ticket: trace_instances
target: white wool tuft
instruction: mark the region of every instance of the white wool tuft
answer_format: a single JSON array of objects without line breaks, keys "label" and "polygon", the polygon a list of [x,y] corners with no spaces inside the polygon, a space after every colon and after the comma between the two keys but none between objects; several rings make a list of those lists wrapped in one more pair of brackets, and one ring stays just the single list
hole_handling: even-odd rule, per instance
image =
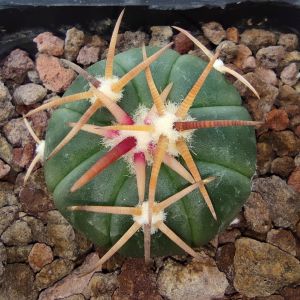
[{"label": "white wool tuft", "polygon": [[45,142],[43,139],[37,146],[35,151],[36,151],[37,154],[39,154],[43,161],[44,157],[45,147]]},{"label": "white wool tuft", "polygon": [[[113,76],[112,78],[107,79],[103,77],[97,77],[97,81],[98,79],[101,83],[100,87],[97,89],[100,91],[108,97],[114,102],[118,102],[122,97],[123,96],[123,92],[122,91],[117,93],[112,90],[112,85],[118,82],[119,78],[117,76]],[[90,102],[93,104],[97,98],[97,97],[94,96],[90,98]]]},{"label": "white wool tuft", "polygon": [[[133,219],[136,222],[140,225],[144,225],[149,224],[148,219],[149,207],[149,203],[150,202],[146,201],[142,203],[141,207],[142,211],[141,215],[137,216],[134,216]],[[157,213],[153,213],[152,215],[151,230],[151,234],[154,234],[157,230],[156,224],[161,221],[163,221],[164,222],[166,218],[166,212],[165,214],[162,210]]]},{"label": "white wool tuft", "polygon": [[224,64],[222,60],[221,59],[217,59],[214,63],[213,65],[214,69],[215,69],[220,72],[222,73],[226,73],[224,71]]}]

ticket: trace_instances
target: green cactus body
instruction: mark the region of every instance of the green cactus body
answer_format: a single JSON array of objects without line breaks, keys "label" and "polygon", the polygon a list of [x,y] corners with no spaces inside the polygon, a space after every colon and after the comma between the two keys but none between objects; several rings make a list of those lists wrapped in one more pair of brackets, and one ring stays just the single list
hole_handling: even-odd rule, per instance
[{"label": "green cactus body", "polygon": [[[217,178],[206,186],[213,203],[218,218],[215,222],[198,189],[173,205],[166,209],[166,224],[189,245],[195,247],[205,244],[229,224],[240,210],[250,192],[250,181],[255,169],[256,154],[254,129],[249,127],[228,127],[220,128],[199,129],[195,131],[190,142],[190,148],[203,178],[211,175]],[[69,192],[72,184],[107,151],[99,136],[82,131],[56,155],[45,163],[45,175],[48,188],[54,195],[56,206],[75,228],[82,232],[94,243],[104,248],[110,248],[132,224],[133,220],[131,216],[92,213],[66,210],[68,206],[81,205],[137,206],[138,196],[135,176],[130,173],[127,163],[121,158],[87,184],[74,193]],[[241,99],[235,88],[226,80],[222,74],[214,70],[209,75],[189,112],[191,116],[198,120],[235,119],[250,120],[248,112],[241,105]],[[168,50],[150,66],[156,86],[160,92],[172,81],[173,86],[168,98],[171,102],[180,103],[194,84],[206,65],[201,59],[190,55],[180,56],[176,51]],[[46,135],[46,157],[65,136],[70,130],[68,123],[77,121],[91,104],[87,101],[79,101],[59,107],[53,114]],[[128,114],[133,115],[140,104],[151,107],[153,103],[143,71],[125,87],[120,105]],[[190,184],[166,166],[162,166],[159,175],[155,201],[159,202],[184,188]],[[142,61],[141,49],[132,49],[116,56],[114,62],[114,75],[121,76]],[[183,251],[159,231],[152,235],[151,250],[152,256],[172,255]],[[144,256],[143,235],[141,229],[119,250],[123,255],[135,257]],[[113,119],[106,109],[100,109],[91,119],[89,123],[102,126],[111,124]],[[67,91],[66,95],[72,94],[88,90],[89,86],[80,75]],[[106,61],[100,61],[87,70],[95,76],[103,76]],[[147,47],[147,55],[155,52],[158,48]],[[149,182],[150,166],[147,170],[147,182]]]}]

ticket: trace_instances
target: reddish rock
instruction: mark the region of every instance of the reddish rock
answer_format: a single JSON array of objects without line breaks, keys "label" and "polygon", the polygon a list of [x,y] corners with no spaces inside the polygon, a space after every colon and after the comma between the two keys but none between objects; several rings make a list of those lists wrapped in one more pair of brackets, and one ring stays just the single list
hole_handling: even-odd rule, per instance
[{"label": "reddish rock", "polygon": [[81,48],[77,57],[77,63],[81,64],[85,66],[89,65],[98,61],[99,57],[100,49],[99,47],[89,46],[85,46]]},{"label": "reddish rock", "polygon": [[79,52],[80,48],[84,45],[85,37],[84,32],[73,27],[74,28],[68,29],[66,33],[64,54],[65,58],[71,61],[75,60]]},{"label": "reddish rock", "polygon": [[298,77],[299,69],[296,64],[297,63],[291,63],[283,69],[280,75],[280,77],[283,83],[291,86],[296,84],[298,80]]},{"label": "reddish rock", "polygon": [[300,167],[297,167],[292,173],[289,177],[288,181],[288,185],[290,185],[295,191],[300,192]]},{"label": "reddish rock", "polygon": [[288,115],[284,110],[280,109],[274,109],[268,113],[266,117],[266,125],[267,127],[276,131],[280,131],[285,129],[287,128],[289,124],[289,120]]},{"label": "reddish rock", "polygon": [[1,73],[2,76],[4,80],[11,80],[15,82],[20,84],[23,82],[28,70],[30,70],[34,68],[34,64],[33,62],[28,55],[28,53],[22,50],[18,49],[16,49],[11,52],[4,60],[2,64]]},{"label": "reddish rock", "polygon": [[35,144],[29,143],[27,144],[25,144],[24,147],[20,148],[14,148],[13,151],[13,163],[18,166],[22,168],[26,167],[27,166],[28,167],[30,163],[33,158],[35,151]]},{"label": "reddish rock", "polygon": [[261,66],[272,69],[278,67],[279,64],[284,57],[285,53],[284,47],[280,46],[268,46],[270,47],[263,48],[257,51],[256,57],[259,62]]},{"label": "reddish rock", "polygon": [[254,72],[258,78],[267,83],[276,86],[278,82],[278,80],[276,74],[273,70],[264,68],[262,67],[258,67]]},{"label": "reddish rock", "polygon": [[275,246],[276,246],[282,250],[289,253],[294,256],[296,255],[296,241],[293,235],[290,231],[282,229],[276,230],[278,229],[273,229],[267,233],[267,242]]},{"label": "reddish rock", "polygon": [[5,163],[0,159],[0,179],[7,175],[9,172],[11,168],[9,165]]},{"label": "reddish rock", "polygon": [[180,33],[175,36],[174,43],[174,50],[181,54],[185,54],[189,52],[189,51],[193,49],[194,45],[194,43],[184,34],[180,32]]},{"label": "reddish rock", "polygon": [[233,63],[239,68],[242,68],[243,64],[244,64],[246,59],[250,56],[252,55],[252,51],[246,46],[242,44],[241,45],[237,45],[237,50],[236,57]]},{"label": "reddish rock", "polygon": [[202,27],[203,32],[205,37],[209,40],[214,44],[216,45],[220,44],[221,41],[226,38],[226,33],[221,24],[216,22],[211,22],[204,24]]},{"label": "reddish rock", "polygon": [[36,113],[28,118],[31,121],[34,131],[39,138],[42,140],[47,128],[48,122],[49,117],[45,111],[41,111],[41,112]]},{"label": "reddish rock", "polygon": [[40,243],[36,243],[32,248],[29,254],[28,259],[29,264],[32,269],[36,272],[40,270],[46,265],[52,262],[53,260],[53,254],[51,248],[45,244]]},{"label": "reddish rock", "polygon": [[36,62],[39,75],[45,87],[52,91],[57,92],[61,92],[66,90],[69,86],[75,77],[75,73],[73,70],[64,68],[60,63],[58,58],[44,54],[40,54],[37,58]]},{"label": "reddish rock", "polygon": [[156,286],[156,276],[154,272],[146,266],[142,259],[128,259],[123,265],[121,273],[118,277],[119,283],[119,288],[114,294],[114,299],[118,300],[125,299],[149,299],[158,300],[163,298],[160,296]]},{"label": "reddish rock", "polygon": [[266,233],[271,229],[272,225],[271,219],[271,215],[267,204],[261,196],[260,194],[252,192],[245,205],[244,206],[244,215],[247,222],[247,227],[255,232],[260,233]]},{"label": "reddish rock", "polygon": [[241,38],[240,43],[245,45],[249,47],[252,51],[256,52],[259,49],[263,47],[274,45],[276,45],[276,35],[272,32],[264,30],[258,29],[249,29],[251,30],[246,30],[241,34]]},{"label": "reddish rock", "polygon": [[228,29],[227,27],[226,34],[226,39],[235,43],[237,43],[239,39],[239,32],[237,28],[235,27],[229,27]]},{"label": "reddish rock", "polygon": [[58,37],[53,35],[51,32],[44,32],[40,34],[33,40],[37,45],[38,50],[40,53],[44,53],[49,55],[58,56],[62,56],[64,51],[64,41]]},{"label": "reddish rock", "polygon": [[271,172],[284,178],[289,176],[289,175],[293,170],[295,166],[294,159],[290,157],[286,156],[282,157],[279,157],[273,160],[271,166]]},{"label": "reddish rock", "polygon": [[284,47],[287,51],[292,51],[297,49],[298,45],[298,38],[296,34],[292,34],[290,33],[288,34],[280,34],[278,42],[278,45],[280,45]]}]

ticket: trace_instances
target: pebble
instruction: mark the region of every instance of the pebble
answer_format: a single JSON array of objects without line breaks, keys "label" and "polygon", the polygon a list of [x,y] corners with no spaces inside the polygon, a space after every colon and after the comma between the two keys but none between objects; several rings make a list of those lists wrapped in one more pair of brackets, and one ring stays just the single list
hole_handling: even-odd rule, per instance
[{"label": "pebble", "polygon": [[3,126],[3,131],[7,139],[14,147],[23,146],[31,141],[32,141],[31,137],[22,118],[18,118],[16,119],[12,119]]},{"label": "pebble", "polygon": [[27,72],[27,76],[30,82],[31,80],[31,82],[36,84],[40,84],[42,83],[41,81],[38,73],[37,70],[33,69],[35,70],[30,70]]},{"label": "pebble", "polygon": [[267,68],[273,69],[278,67],[282,59],[284,58],[285,52],[284,48],[281,46],[270,46],[268,47],[259,49],[256,54],[256,57],[261,66]]},{"label": "pebble", "polygon": [[99,47],[89,46],[85,46],[81,48],[77,57],[77,63],[81,64],[82,65],[87,66],[94,63],[98,61],[100,52],[100,48]]},{"label": "pebble", "polygon": [[56,92],[62,92],[66,90],[72,82],[76,75],[73,70],[64,68],[60,63],[59,59],[53,56],[49,56],[45,54],[40,54],[36,60],[36,64],[37,70],[42,81],[45,87],[50,90]]},{"label": "pebble", "polygon": [[241,69],[248,57],[250,57],[252,55],[252,51],[246,46],[242,44],[238,44],[240,45],[237,45],[237,50],[236,57],[233,62],[237,67]]},{"label": "pebble", "polygon": [[284,296],[284,300],[299,300],[300,291],[300,287],[299,286],[294,288],[290,287],[286,287],[281,290],[281,295]]},{"label": "pebble", "polygon": [[273,160],[271,166],[271,173],[278,175],[284,178],[288,177],[293,170],[295,166],[294,160],[293,158],[288,156],[283,156],[285,157],[279,157]]},{"label": "pebble", "polygon": [[13,149],[13,164],[16,169],[16,167],[23,168],[28,167],[33,158],[35,154],[35,150],[36,148],[35,144],[31,143],[27,143],[22,147]]},{"label": "pebble", "polygon": [[53,260],[53,253],[51,249],[48,245],[41,243],[35,243],[32,248],[28,256],[28,260],[30,267],[34,270],[32,271],[37,272],[39,271],[46,265],[52,262]]},{"label": "pebble", "polygon": [[24,80],[28,71],[34,68],[34,64],[32,60],[30,58],[27,52],[24,51],[19,49],[15,49],[5,58],[2,64],[1,71],[2,78],[6,81],[9,80],[19,84],[23,83]]},{"label": "pebble", "polygon": [[293,189],[299,193],[300,193],[300,167],[297,167],[291,174],[288,179],[288,185],[292,187]]},{"label": "pebble", "polygon": [[31,250],[32,246],[33,245],[24,245],[22,246],[18,246],[6,247],[7,259],[7,263],[15,263],[28,262],[28,256]]},{"label": "pebble", "polygon": [[22,186],[20,190],[19,197],[22,208],[23,211],[31,215],[36,216],[43,212],[47,212],[54,209],[54,205],[52,196],[50,194],[47,190],[44,180],[44,175],[42,169],[32,173],[30,177],[26,186]]},{"label": "pebble", "polygon": [[37,103],[44,99],[47,94],[47,90],[42,86],[34,83],[27,83],[29,84],[22,85],[16,88],[14,92],[13,97],[16,103],[16,104],[23,105],[21,104],[30,105]]},{"label": "pebble", "polygon": [[186,265],[182,265],[174,261],[169,260],[164,264],[164,268],[159,274],[157,282],[160,294],[164,297],[175,300],[184,298],[188,300],[197,299],[209,299],[221,297],[223,296],[228,285],[228,282],[224,273],[219,271],[214,261],[203,253],[202,256],[198,261],[194,260]]},{"label": "pebble", "polygon": [[54,261],[49,264],[48,264],[42,268],[40,272],[36,274],[35,284],[39,291],[50,286],[56,282],[64,277],[71,272],[74,266],[72,262],[70,260],[64,259],[55,259]]},{"label": "pebble", "polygon": [[44,226],[44,224],[41,220],[34,217],[28,216],[26,216],[22,218],[29,226],[31,230],[32,234],[32,239],[37,242],[44,243],[48,242],[48,238],[46,234],[46,226]]},{"label": "pebble", "polygon": [[74,61],[78,55],[79,52],[85,41],[85,36],[84,32],[74,27],[66,31],[65,45],[64,52],[64,56],[67,60]]},{"label": "pebble", "polygon": [[[95,253],[90,253],[85,259],[85,260],[81,266],[73,271],[68,275],[54,284],[54,285],[42,291],[39,297],[39,300],[53,300],[61,298],[68,299],[74,295],[80,294],[84,294],[85,297],[82,299],[90,299],[91,295],[89,287],[91,286],[91,277],[95,277],[98,275],[105,277],[109,277],[113,274],[104,274],[98,273],[94,274],[88,274],[84,276],[80,276],[81,273],[89,270],[93,268],[99,259],[98,255]],[[114,274],[115,278],[117,276]],[[97,288],[97,285],[94,287]]]},{"label": "pebble", "polygon": [[255,57],[251,56],[250,56],[246,58],[243,63],[241,67],[244,73],[245,72],[249,72],[254,71],[254,70],[256,67],[257,66]]},{"label": "pebble", "polygon": [[235,27],[230,27],[226,29],[226,39],[235,43],[238,43],[239,39],[239,32],[237,28]]},{"label": "pebble", "polygon": [[298,260],[291,255],[281,250],[276,247],[266,243],[259,242],[255,240],[247,238],[241,238],[235,242],[236,249],[234,259],[235,276],[234,285],[237,291],[248,297],[268,296],[274,293],[279,289],[287,285],[299,282],[300,278],[300,264]]},{"label": "pebble", "polygon": [[281,109],[272,109],[266,116],[266,126],[270,129],[277,131],[280,131],[284,130],[288,127],[289,123],[289,119],[288,115],[285,110]]},{"label": "pebble", "polygon": [[0,296],[3,300],[6,299],[31,300],[36,300],[38,295],[36,290],[34,286],[34,275],[32,271],[29,266],[19,263],[9,264],[6,267],[5,272],[2,277],[2,280],[0,286]]},{"label": "pebble", "polygon": [[291,105],[295,105],[299,106],[300,97],[300,93],[297,93],[291,86],[285,85],[283,85],[279,88],[279,92],[278,99],[281,106]]},{"label": "pebble", "polygon": [[274,86],[277,86],[278,82],[278,81],[275,71],[271,69],[267,69],[262,67],[258,67],[254,72],[257,77],[261,80],[265,82]]},{"label": "pebble", "polygon": [[235,247],[234,243],[230,243],[218,248],[216,254],[216,262],[218,269],[222,272],[226,274],[226,276],[230,283],[232,283],[234,278],[234,268],[233,263],[234,261]]},{"label": "pebble", "polygon": [[0,182],[0,208],[1,208],[7,205],[16,205],[18,204],[18,200],[15,194],[14,193],[14,185],[10,183],[6,182]]},{"label": "pebble", "polygon": [[277,153],[277,155],[281,157],[286,156],[293,156],[298,154],[299,153],[300,145],[300,140],[292,131],[286,130],[284,131],[277,131],[279,132],[274,131],[272,132],[271,137],[273,150]]},{"label": "pebble", "polygon": [[139,48],[143,46],[143,44],[148,44],[149,42],[149,35],[144,32],[140,31],[134,31],[136,32],[128,31],[123,32],[125,33],[119,34],[118,39],[117,47],[119,52],[123,52],[133,48]]},{"label": "pebble", "polygon": [[169,26],[152,26],[151,28],[150,26],[151,34],[151,38],[149,44],[149,46],[153,46],[162,47],[168,44],[170,41],[173,35],[173,32],[171,27]]},{"label": "pebble", "polygon": [[293,51],[297,49],[298,45],[298,38],[296,34],[290,34],[292,33],[285,34],[281,33],[278,40],[278,45],[280,45],[284,47],[286,51]]},{"label": "pebble", "polygon": [[246,98],[246,105],[252,116],[256,120],[260,120],[260,121],[265,119],[266,115],[272,108],[279,93],[278,88],[274,87],[274,86],[263,81],[254,73],[249,73],[245,75],[244,74],[244,78],[248,80],[256,90],[260,96],[260,100],[256,98],[251,91],[240,82],[238,81],[235,82],[234,85],[238,90],[242,96]]},{"label": "pebble", "polygon": [[263,47],[276,45],[276,35],[272,32],[260,29],[249,29],[244,31],[241,35],[240,43],[245,45],[249,47],[252,51],[256,52],[259,49]]},{"label": "pebble", "polygon": [[17,206],[13,205],[14,206],[7,206],[0,208],[0,235],[5,231],[14,220],[16,218],[18,211],[19,210]]},{"label": "pebble", "polygon": [[0,159],[0,179],[4,177],[10,172],[11,168],[11,167]]},{"label": "pebble", "polygon": [[268,232],[272,227],[272,223],[270,211],[268,205],[264,200],[260,194],[255,192],[251,192],[250,196],[244,206],[244,215],[247,222],[247,227],[251,230],[258,233],[263,234]]},{"label": "pebble", "polygon": [[260,193],[263,199],[267,204],[269,211],[270,211],[271,219],[275,226],[285,228],[289,228],[294,230],[299,219],[298,215],[300,211],[300,206],[299,195],[283,180],[279,177],[274,175],[270,177],[254,179],[252,188],[253,192]]},{"label": "pebble", "polygon": [[228,63],[232,61],[236,56],[238,51],[238,47],[237,46],[234,42],[228,41],[222,41],[218,46],[216,49],[216,51],[220,50],[220,58],[224,63]]},{"label": "pebble", "polygon": [[283,229],[273,229],[268,232],[267,237],[267,242],[290,254],[294,256],[296,256],[296,241],[293,235],[290,231]]},{"label": "pebble", "polygon": [[274,152],[273,152],[271,144],[263,142],[260,142],[256,144],[257,150],[257,170],[258,174],[263,175],[269,172],[270,171],[271,163],[272,160],[274,156]]},{"label": "pebble", "polygon": [[228,230],[221,232],[218,236],[218,244],[220,245],[228,243],[233,243],[239,236],[240,238],[241,233],[239,229],[235,228],[234,229]]},{"label": "pebble", "polygon": [[6,122],[13,116],[14,112],[14,107],[11,102],[11,96],[7,88],[4,84],[4,83],[0,81],[0,125],[2,125]]},{"label": "pebble", "polygon": [[194,43],[184,34],[180,32],[180,33],[175,36],[174,43],[174,50],[181,54],[185,54],[187,53],[194,48]]},{"label": "pebble", "polygon": [[33,39],[33,41],[37,44],[38,52],[43,53],[50,55],[57,56],[62,56],[64,52],[64,41],[58,37],[53,35],[53,33],[49,32],[43,32]]},{"label": "pebble", "polygon": [[202,29],[205,37],[215,45],[219,45],[222,40],[226,38],[226,33],[221,24],[216,22],[210,22],[203,25],[202,24]]},{"label": "pebble", "polygon": [[[156,274],[152,270],[147,267],[142,259],[129,259],[125,261],[122,267],[120,275],[118,277],[118,283],[119,287],[114,294],[114,298],[117,300],[126,299],[153,299],[158,300],[162,299],[158,291],[156,281]],[[105,292],[107,293],[105,285],[103,283],[99,286],[103,288],[97,289],[98,293],[94,295],[94,297],[101,296]],[[116,288],[114,285],[113,287],[115,290]]]},{"label": "pebble", "polygon": [[299,64],[300,60],[300,51],[293,51],[291,52],[286,52],[286,53],[283,60],[281,62],[279,67],[282,69],[284,67],[290,64],[291,63],[295,62],[295,63]]},{"label": "pebble", "polygon": [[299,69],[296,64],[297,63],[291,63],[283,69],[280,75],[280,77],[283,83],[288,85],[292,86],[296,84],[298,80]]},{"label": "pebble", "polygon": [[20,246],[29,244],[32,240],[32,233],[30,228],[26,222],[19,220],[15,222],[6,229],[1,236],[3,243],[9,246]]},{"label": "pebble", "polygon": [[55,256],[58,256],[63,258],[67,258],[72,260],[76,259],[77,253],[76,245],[75,240],[75,234],[73,229],[71,225],[67,224],[53,224],[49,223],[51,224],[47,224],[47,234],[48,240],[50,245],[54,247],[53,251]]}]

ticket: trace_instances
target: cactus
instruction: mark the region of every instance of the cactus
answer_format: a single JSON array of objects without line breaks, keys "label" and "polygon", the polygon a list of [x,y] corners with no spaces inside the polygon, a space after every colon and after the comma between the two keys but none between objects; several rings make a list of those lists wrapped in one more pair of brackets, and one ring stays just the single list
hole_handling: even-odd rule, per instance
[{"label": "cactus", "polygon": [[[235,88],[228,82],[220,71],[236,75],[256,94],[252,86],[243,78],[233,73],[218,60],[218,55],[205,50],[210,59],[209,64],[191,55],[181,56],[167,46],[161,49],[151,47],[129,50],[114,56],[117,35],[123,12],[115,25],[106,61],[101,61],[93,65],[85,71],[67,60],[63,62],[80,74],[61,99],[56,99],[28,113],[27,116],[46,108],[60,106],[53,114],[46,133],[45,148],[45,175],[47,186],[54,196],[56,206],[72,225],[83,233],[96,244],[109,249],[92,271],[96,270],[117,251],[125,255],[136,257],[145,256],[146,262],[150,262],[150,257],[176,254],[184,251],[197,258],[194,248],[206,243],[233,220],[250,193],[250,182],[255,169],[256,156],[254,126],[261,124],[251,121],[249,114],[241,105],[241,99]],[[193,40],[192,36],[185,30],[175,27]],[[196,39],[197,46],[203,47]]]}]

